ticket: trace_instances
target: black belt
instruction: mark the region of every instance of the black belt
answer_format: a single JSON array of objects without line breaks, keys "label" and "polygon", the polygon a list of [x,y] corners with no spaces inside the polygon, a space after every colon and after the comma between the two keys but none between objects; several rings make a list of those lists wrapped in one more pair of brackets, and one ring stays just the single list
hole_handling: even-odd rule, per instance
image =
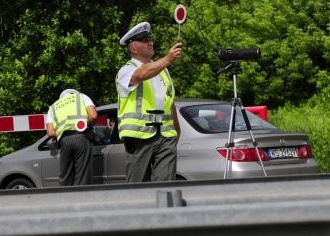
[{"label": "black belt", "polygon": [[152,126],[156,128],[157,129],[157,133],[160,133],[160,129],[163,124],[162,122],[157,122],[156,120],[156,116],[158,114],[164,114],[164,111],[162,110],[147,110],[147,113],[152,114],[156,115],[155,116],[154,117],[154,122],[152,122],[146,123],[146,126]]},{"label": "black belt", "polygon": [[76,134],[81,134],[83,133],[76,130],[67,130],[63,132],[63,135],[68,136]]},{"label": "black belt", "polygon": [[68,131],[64,131],[62,135],[62,137],[69,136],[77,134],[82,134],[84,133],[74,130],[70,130]]},{"label": "black belt", "polygon": [[67,130],[66,132],[65,130],[60,138],[60,140],[58,140],[59,145],[61,145],[61,142],[64,137],[70,136],[76,134],[82,134],[84,133],[74,130]]}]

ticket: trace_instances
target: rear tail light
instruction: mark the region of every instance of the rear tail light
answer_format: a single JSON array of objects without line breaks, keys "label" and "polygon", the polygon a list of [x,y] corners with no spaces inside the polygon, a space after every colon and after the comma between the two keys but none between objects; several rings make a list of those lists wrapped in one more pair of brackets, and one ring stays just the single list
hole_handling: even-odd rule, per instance
[{"label": "rear tail light", "polygon": [[[239,148],[233,148],[232,151],[232,157],[229,156],[228,159],[233,161],[240,162],[248,162],[259,161],[259,157],[258,157],[256,149],[254,148],[241,147]],[[267,161],[269,160],[267,154],[263,149],[259,148],[258,149],[259,153],[262,161]],[[227,154],[227,150],[229,152],[228,155],[230,154],[230,149],[219,149],[221,148],[217,149],[218,153],[223,157],[226,158]]]},{"label": "rear tail light", "polygon": [[314,157],[312,151],[312,149],[310,145],[302,145],[304,146],[300,146],[298,149],[298,158],[301,159],[305,159],[312,158]]}]

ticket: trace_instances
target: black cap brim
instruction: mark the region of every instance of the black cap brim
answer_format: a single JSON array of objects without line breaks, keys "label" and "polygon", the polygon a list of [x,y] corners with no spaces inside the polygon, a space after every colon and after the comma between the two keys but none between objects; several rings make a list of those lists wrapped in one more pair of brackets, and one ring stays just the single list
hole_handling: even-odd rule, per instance
[{"label": "black cap brim", "polygon": [[149,39],[151,38],[149,32],[145,31],[144,31],[142,32],[141,32],[135,35],[126,41],[126,44],[128,44],[133,41],[138,41],[142,39]]}]

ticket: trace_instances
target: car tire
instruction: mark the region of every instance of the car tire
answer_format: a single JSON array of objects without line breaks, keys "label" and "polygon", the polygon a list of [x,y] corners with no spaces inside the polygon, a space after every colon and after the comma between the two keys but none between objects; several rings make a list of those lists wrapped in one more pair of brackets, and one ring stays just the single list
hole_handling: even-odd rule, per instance
[{"label": "car tire", "polygon": [[6,189],[22,189],[35,188],[35,186],[30,180],[23,178],[19,178],[15,179],[9,182],[5,188]]}]

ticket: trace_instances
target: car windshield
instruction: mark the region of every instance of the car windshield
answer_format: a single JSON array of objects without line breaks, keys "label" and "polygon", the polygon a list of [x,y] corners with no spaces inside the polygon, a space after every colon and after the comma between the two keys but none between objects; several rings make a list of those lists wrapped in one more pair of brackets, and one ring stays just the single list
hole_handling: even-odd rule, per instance
[{"label": "car windshield", "polygon": [[[208,105],[198,105],[183,107],[180,111],[182,115],[192,127],[194,127],[198,132],[205,133],[213,133],[228,132],[231,118],[231,104],[210,104]],[[258,116],[246,110],[248,117],[252,130],[272,129],[276,129],[276,127],[266,121],[262,119]],[[243,116],[242,112],[240,107],[236,107],[235,130],[238,131],[243,131],[247,129]]]}]

